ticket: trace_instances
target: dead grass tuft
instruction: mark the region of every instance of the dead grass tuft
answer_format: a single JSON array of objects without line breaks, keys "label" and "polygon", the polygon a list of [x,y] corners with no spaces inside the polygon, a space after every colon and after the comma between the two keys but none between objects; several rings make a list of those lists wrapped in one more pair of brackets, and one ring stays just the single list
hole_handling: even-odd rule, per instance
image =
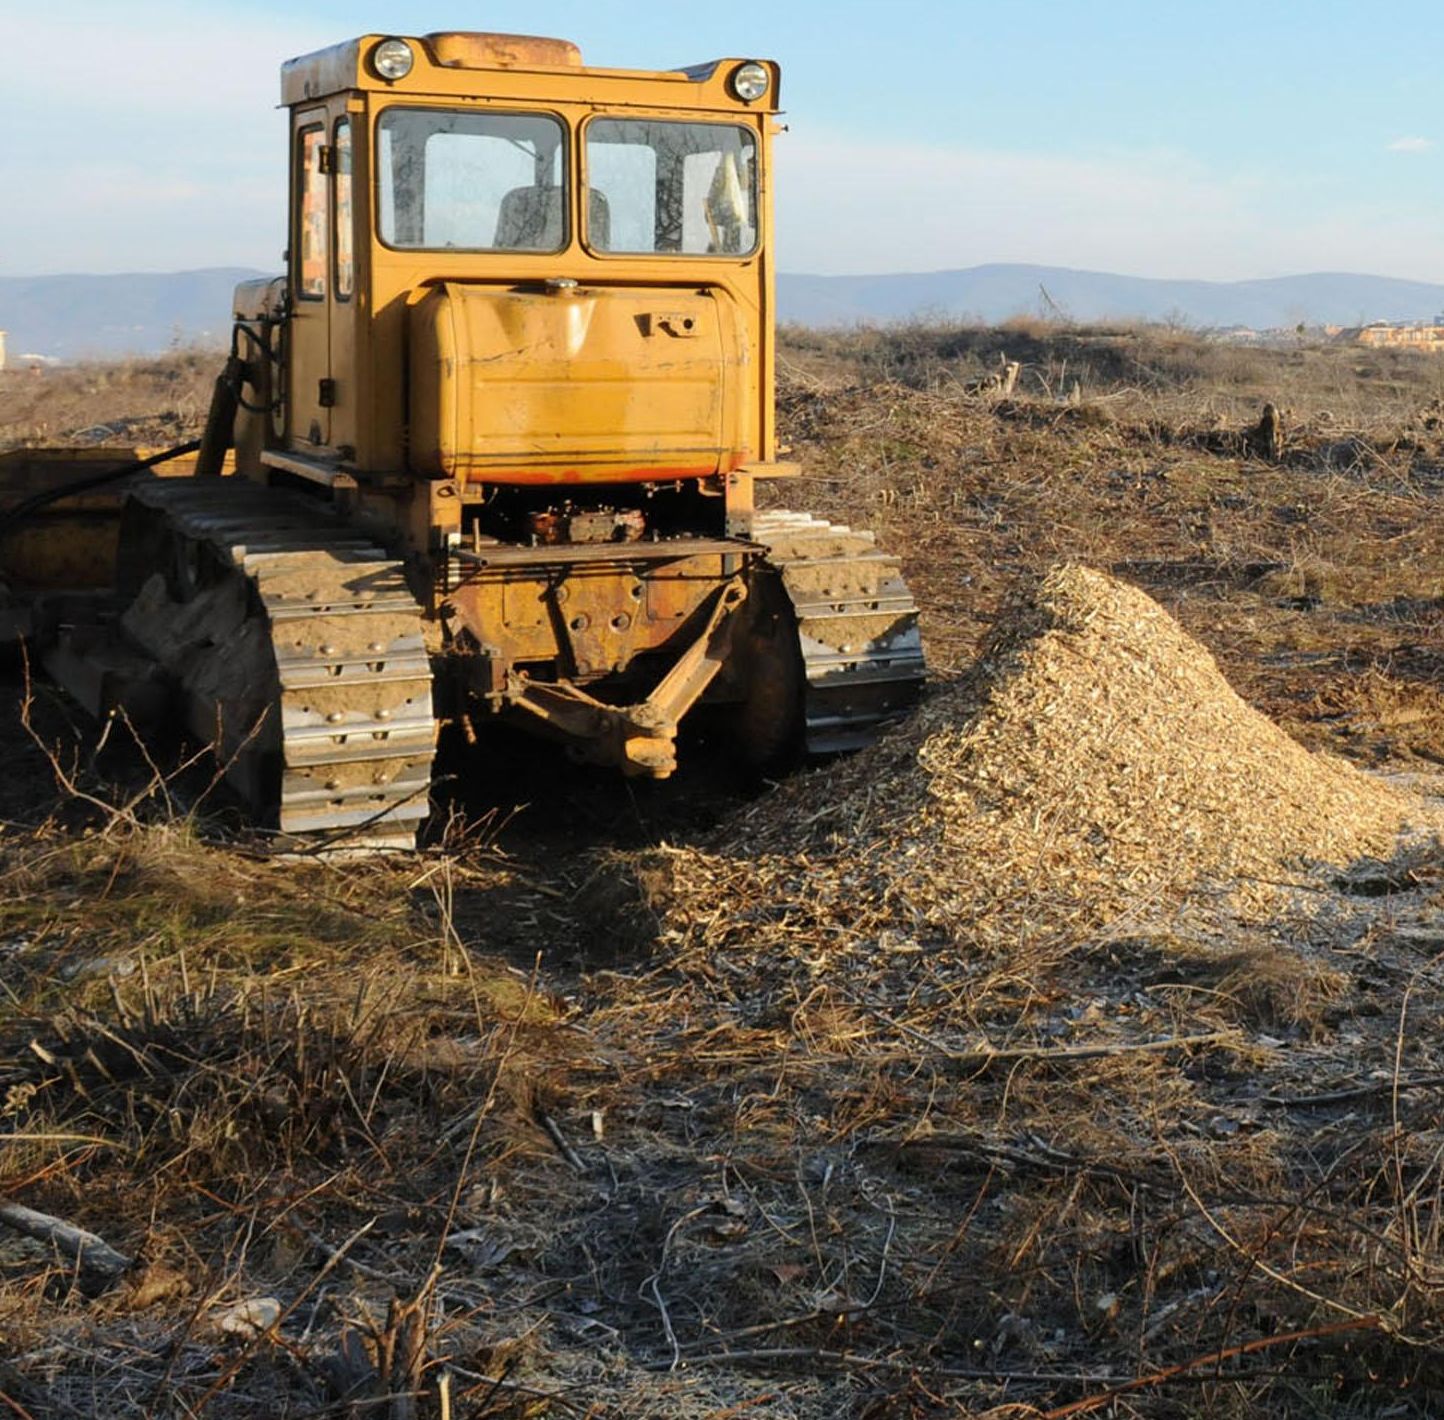
[{"label": "dead grass tuft", "polygon": [[1349,976],[1302,952],[1275,944],[1261,944],[1233,952],[1186,952],[1175,956],[1152,983],[1157,987],[1179,986],[1212,994],[1219,1015],[1254,1031],[1270,1034],[1282,1033],[1311,1041],[1327,1041],[1334,1009],[1348,994]]}]

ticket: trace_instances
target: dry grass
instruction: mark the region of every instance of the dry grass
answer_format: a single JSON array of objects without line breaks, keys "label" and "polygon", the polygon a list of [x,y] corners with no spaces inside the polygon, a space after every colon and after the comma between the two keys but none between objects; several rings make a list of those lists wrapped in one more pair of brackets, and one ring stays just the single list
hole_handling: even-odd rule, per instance
[{"label": "dry grass", "polygon": [[[945,675],[970,669],[1007,597],[1058,560],[1099,567],[1159,600],[1242,696],[1219,724],[1267,747],[1278,772],[1255,792],[1261,836],[1243,818],[1226,852],[1102,897],[1001,869],[969,812],[939,816],[911,881],[897,870],[913,800],[873,796],[874,852],[849,864],[844,824],[884,765],[910,762],[986,685],[939,693],[894,746],[748,804],[683,784],[648,795],[583,780],[557,791],[527,781],[499,804],[534,804],[481,838],[452,834],[416,860],[372,865],[267,862],[221,840],[226,820],[185,776],[146,798],[151,769],[114,745],[98,764],[45,695],[35,713],[80,790],[134,804],[128,820],[58,793],[46,756],[14,722],[0,728],[0,1202],[22,1202],[90,1228],[137,1263],[107,1288],[40,1244],[0,1233],[0,1393],[30,1416],[362,1415],[419,1413],[477,1416],[1039,1416],[1079,1402],[1116,1416],[1427,1415],[1441,1379],[1440,1049],[1434,1024],[1444,1004],[1444,867],[1429,848],[1390,857],[1390,834],[1444,754],[1439,366],[1317,352],[1219,351],[1179,334],[1033,330],[793,337],[781,413],[805,475],[777,499],[880,528],[918,589],[932,658]],[[181,363],[128,407],[99,382],[18,407],[8,386],[0,441],[172,410],[211,373]],[[1008,799],[1024,818],[1052,774],[1100,760],[1075,705],[1074,733],[1023,758],[930,758],[940,782],[1014,764]],[[1400,775],[1311,828],[1317,766],[1299,744]],[[994,689],[1061,662],[1038,627],[992,659]],[[1138,788],[1180,744],[1123,718],[1119,731],[1149,770],[1094,781]],[[1292,412],[1279,462],[1252,455],[1244,435],[1265,398]],[[1027,367],[1009,401],[972,392],[1000,347]],[[947,914],[899,922],[920,880],[958,890]],[[1241,900],[1237,867],[1294,887]],[[701,852],[709,835],[735,846],[725,882]],[[1217,688],[1206,657],[1177,640],[1197,685]],[[642,839],[649,852],[596,859],[581,850]],[[1126,679],[1124,661],[1096,660],[1100,687]],[[1025,696],[995,726],[1025,724],[1038,708]],[[1099,820],[1124,860],[1141,841]],[[490,782],[498,768],[483,757],[452,766]],[[249,1331],[237,1303],[275,1301]]]},{"label": "dry grass", "polygon": [[169,446],[199,435],[210,403],[212,386],[223,362],[223,354],[211,349],[195,349],[158,357],[25,370],[0,371],[0,450],[29,445],[133,444],[139,446]]},{"label": "dry grass", "polygon": [[[560,1024],[566,1012],[528,973],[460,949],[448,912],[458,890],[513,897],[514,927],[528,914],[507,870],[438,863],[335,868],[258,861],[198,844],[182,826],[116,826],[86,839],[41,831],[6,841],[4,1059],[0,1081],[6,1148],[0,1159],[0,1190],[105,1234],[138,1260],[121,1286],[88,1303],[85,1284],[31,1243],[1,1253],[0,1322],[11,1357],[28,1357],[27,1387],[43,1383],[55,1413],[91,1413],[125,1403],[183,1410],[204,1400],[213,1414],[287,1413],[299,1397],[325,1399],[327,1361],[346,1322],[384,1311],[387,1292],[421,1293],[444,1236],[481,1223],[490,1209],[472,1196],[497,1169],[548,1150],[534,1113],[542,1078],[578,1053]],[[304,1314],[312,1344],[299,1377],[273,1343],[231,1348],[244,1364],[215,1395],[215,1320],[239,1299],[278,1295],[292,1304],[330,1257],[332,1223],[349,1233],[368,1218],[380,1230],[337,1276]],[[469,1293],[446,1286],[437,1301],[459,1310],[449,1330],[467,1359]],[[96,1311],[116,1319],[99,1339],[78,1323]],[[148,1348],[163,1335],[183,1349],[148,1359]]]},{"label": "dry grass", "polygon": [[1023,365],[1018,391],[1026,399],[1060,400],[1071,397],[1102,415],[1165,425],[1205,428],[1255,415],[1265,399],[1277,403],[1296,422],[1397,429],[1419,410],[1444,397],[1444,364],[1409,351],[1337,345],[1303,339],[1284,347],[1247,347],[1208,338],[1192,331],[1155,326],[1074,326],[1024,319],[996,327],[915,323],[846,333],[792,330],[784,354],[795,373],[847,381],[863,370],[871,381],[886,380],[937,392],[955,390],[994,369],[1005,358]]}]

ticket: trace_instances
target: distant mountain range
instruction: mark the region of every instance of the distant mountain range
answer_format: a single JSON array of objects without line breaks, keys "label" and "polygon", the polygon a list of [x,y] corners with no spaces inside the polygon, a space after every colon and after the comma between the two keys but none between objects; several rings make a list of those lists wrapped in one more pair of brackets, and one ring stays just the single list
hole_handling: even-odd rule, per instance
[{"label": "distant mountain range", "polygon": [[1264,329],[1295,326],[1299,323],[1353,325],[1373,321],[1431,320],[1444,310],[1444,284],[1344,273],[1324,273],[1232,282],[1153,279],[1032,265],[994,264],[953,271],[866,276],[783,275],[779,279],[780,318],[805,325],[831,326],[935,316],[994,324],[1022,314],[1090,322],[1114,320],[1175,321],[1198,327],[1245,327]]},{"label": "distant mountain range", "polygon": [[[1344,273],[1326,273],[1234,282],[1180,281],[1122,276],[1045,266],[997,264],[952,271],[861,276],[780,275],[778,297],[780,319],[797,324],[832,327],[930,317],[997,323],[1016,316],[1062,317],[1087,322],[1114,320],[1174,321],[1200,327],[1279,328],[1305,323],[1351,325],[1376,320],[1430,320],[1444,311],[1444,284]],[[240,268],[214,268],[180,273],[89,276],[0,277],[0,329],[6,329],[11,357],[33,354],[70,359],[156,353],[178,344],[223,344],[228,337],[232,287],[240,281],[263,273]]]},{"label": "distant mountain range", "polygon": [[229,340],[233,288],[238,282],[262,273],[240,268],[215,268],[164,274],[67,275],[32,277],[0,277],[0,328],[7,331],[6,343],[11,361],[25,354],[71,359],[158,353],[174,346],[202,343],[220,346]]}]

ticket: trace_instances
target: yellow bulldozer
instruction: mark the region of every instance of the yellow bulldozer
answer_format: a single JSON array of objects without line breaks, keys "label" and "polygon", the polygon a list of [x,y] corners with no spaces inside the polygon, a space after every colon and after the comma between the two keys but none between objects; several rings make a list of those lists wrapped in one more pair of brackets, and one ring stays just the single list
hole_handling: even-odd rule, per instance
[{"label": "yellow bulldozer", "polygon": [[586,67],[567,41],[476,32],[358,38],[284,64],[280,88],[289,117],[289,241],[285,274],[236,289],[232,342],[201,441],[141,463],[128,451],[17,450],[0,461],[0,632],[30,637],[53,674],[96,713],[168,714],[213,748],[256,825],[286,841],[376,849],[410,846],[426,813],[438,728],[451,723],[472,742],[496,718],[556,740],[576,759],[654,778],[672,773],[682,717],[706,706],[732,754],[759,770],[864,745],[914,700],[925,673],[915,604],[892,558],[867,534],[804,514],[756,508],[756,482],[797,473],[779,454],[774,418],[774,264],[771,163],[781,76],[775,63],[737,58],[664,73]]}]

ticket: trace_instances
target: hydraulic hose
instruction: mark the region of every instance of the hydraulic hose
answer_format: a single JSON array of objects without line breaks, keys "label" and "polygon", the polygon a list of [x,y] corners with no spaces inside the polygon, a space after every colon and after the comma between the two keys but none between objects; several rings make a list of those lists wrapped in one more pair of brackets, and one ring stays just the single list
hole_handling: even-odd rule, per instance
[{"label": "hydraulic hose", "polygon": [[172,460],[199,451],[202,440],[191,440],[141,460],[132,461],[114,469],[37,493],[8,509],[0,511],[0,535],[7,534],[22,522],[50,505],[70,497],[112,484]]}]

